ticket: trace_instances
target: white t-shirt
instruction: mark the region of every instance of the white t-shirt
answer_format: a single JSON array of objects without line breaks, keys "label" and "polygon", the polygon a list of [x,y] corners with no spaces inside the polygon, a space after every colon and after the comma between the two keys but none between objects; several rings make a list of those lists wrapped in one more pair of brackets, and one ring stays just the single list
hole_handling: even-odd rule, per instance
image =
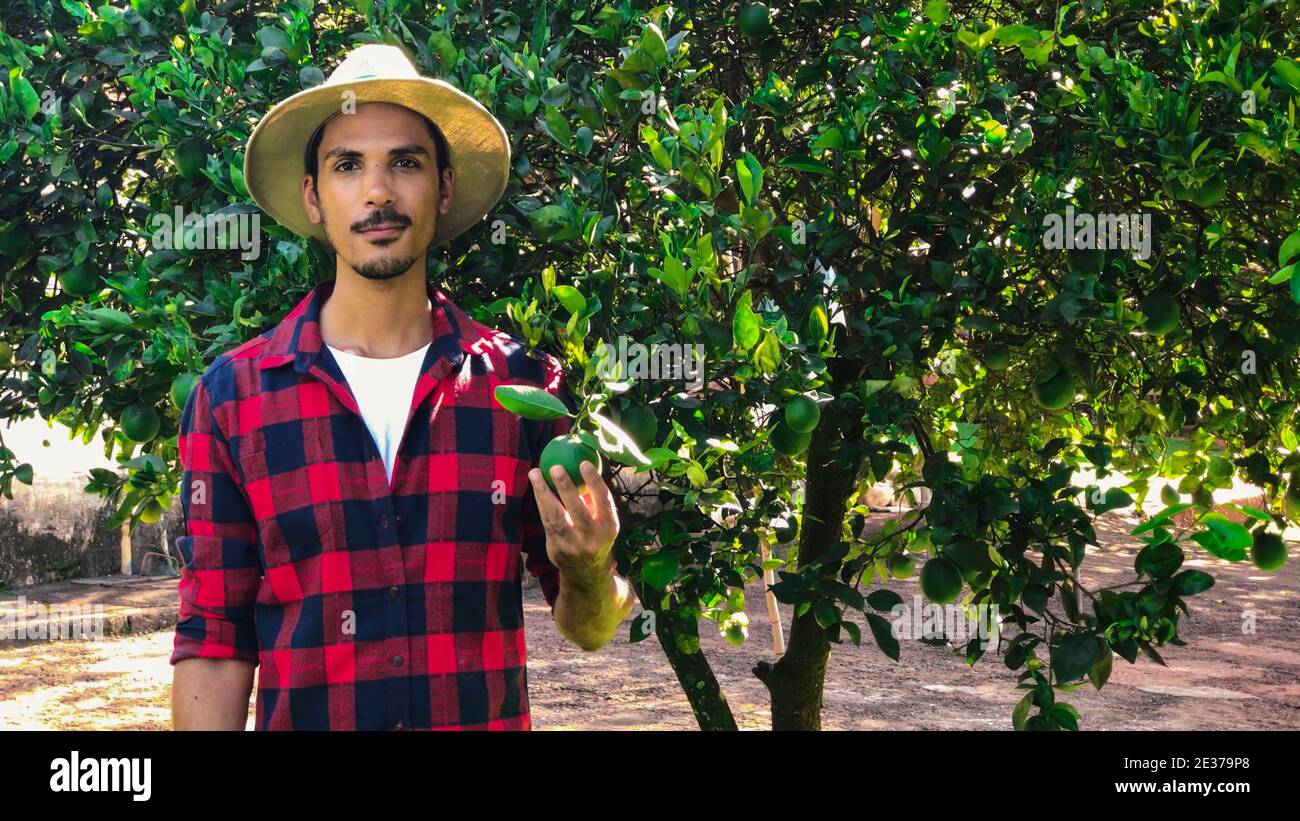
[{"label": "white t-shirt", "polygon": [[395,457],[403,436],[412,398],[429,343],[419,349],[395,358],[373,358],[356,355],[327,345],[340,367],[357,402],[363,418],[383,459],[389,481],[391,482]]}]

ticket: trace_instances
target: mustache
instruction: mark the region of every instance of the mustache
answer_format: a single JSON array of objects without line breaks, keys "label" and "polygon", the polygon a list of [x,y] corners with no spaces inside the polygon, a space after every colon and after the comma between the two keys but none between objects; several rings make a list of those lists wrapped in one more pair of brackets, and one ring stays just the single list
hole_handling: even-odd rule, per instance
[{"label": "mustache", "polygon": [[352,232],[360,232],[384,224],[388,224],[405,227],[410,225],[409,219],[390,209],[377,211],[364,221],[352,225]]}]

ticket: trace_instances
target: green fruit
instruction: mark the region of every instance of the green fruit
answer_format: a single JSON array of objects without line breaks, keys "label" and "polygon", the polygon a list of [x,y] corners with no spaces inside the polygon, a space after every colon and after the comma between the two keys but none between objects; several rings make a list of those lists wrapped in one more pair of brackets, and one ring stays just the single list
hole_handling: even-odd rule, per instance
[{"label": "green fruit", "polygon": [[31,485],[33,481],[34,475],[33,466],[29,463],[24,463],[15,468],[14,477],[24,484]]},{"label": "green fruit", "polygon": [[164,508],[160,505],[156,499],[150,499],[143,508],[140,515],[140,522],[153,523],[160,520],[164,512]]},{"label": "green fruit", "polygon": [[1288,558],[1287,549],[1284,541],[1279,534],[1259,530],[1254,533],[1251,554],[1252,560],[1257,568],[1268,571],[1274,571],[1280,568]]},{"label": "green fruit", "polygon": [[1283,506],[1286,517],[1292,521],[1300,521],[1300,471],[1291,473],[1288,485],[1283,498]]},{"label": "green fruit", "polygon": [[765,4],[756,2],[746,5],[739,13],[737,17],[737,24],[742,34],[747,38],[754,40],[760,39],[766,36],[770,30],[769,9]]},{"label": "green fruit", "polygon": [[1178,491],[1171,485],[1165,485],[1160,492],[1160,500],[1166,505],[1172,505],[1177,504],[1181,501],[1181,497]]},{"label": "green fruit", "polygon": [[183,410],[187,400],[198,378],[197,374],[190,372],[178,374],[174,379],[169,390],[169,396],[172,403],[178,410]]},{"label": "green fruit", "polygon": [[574,485],[580,489],[585,488],[585,480],[582,476],[579,467],[583,461],[591,462],[599,473],[603,466],[596,439],[588,433],[576,433],[552,439],[543,450],[539,466],[547,483],[553,491],[558,491],[551,475],[551,468],[556,465],[562,466]]},{"label": "green fruit", "polygon": [[38,403],[42,405],[50,404],[54,397],[54,393],[47,387],[41,387],[38,392]]},{"label": "green fruit", "polygon": [[157,411],[152,405],[140,401],[129,406],[123,411],[120,423],[124,434],[129,440],[139,443],[148,442],[158,435],[161,424],[161,419]]},{"label": "green fruit", "polygon": [[95,292],[99,287],[99,276],[90,262],[87,261],[66,271],[59,276],[59,282],[63,292],[77,296],[86,296]]},{"label": "green fruit", "polygon": [[784,422],[778,422],[770,436],[770,441],[779,454],[795,457],[806,449],[811,439],[811,433],[800,433],[793,430]]},{"label": "green fruit", "polygon": [[733,335],[732,330],[728,325],[711,320],[705,320],[702,324],[705,339],[706,351],[712,357],[723,357],[733,349]]},{"label": "green fruit", "polygon": [[745,627],[736,624],[732,624],[727,627],[724,633],[724,637],[726,641],[734,646],[742,646],[745,642],[747,635],[747,631]]},{"label": "green fruit", "polygon": [[174,160],[178,173],[187,180],[196,180],[201,178],[207,161],[207,149],[202,140],[196,139],[182,141],[175,150]]},{"label": "green fruit", "polygon": [[820,419],[820,409],[815,401],[804,395],[798,395],[791,399],[785,408],[785,422],[795,433],[810,433],[817,425]]},{"label": "green fruit", "polygon": [[1140,308],[1146,319],[1142,327],[1150,334],[1160,336],[1168,333],[1177,328],[1180,320],[1180,310],[1178,304],[1174,298],[1165,292],[1153,292],[1142,301]]},{"label": "green fruit", "polygon": [[633,440],[641,450],[645,450],[653,446],[657,442],[658,420],[653,410],[645,406],[635,404],[620,413],[617,423]]},{"label": "green fruit", "polygon": [[1210,207],[1217,204],[1224,198],[1226,191],[1226,180],[1222,172],[1217,172],[1199,187],[1187,190],[1191,200],[1201,207]]},{"label": "green fruit", "polygon": [[745,597],[744,590],[740,588],[733,588],[729,590],[727,597],[727,602],[729,610],[736,612],[743,611],[745,606]]},{"label": "green fruit", "polygon": [[798,537],[798,531],[797,520],[792,517],[788,520],[788,525],[784,527],[779,527],[775,529],[775,536],[778,543],[783,544],[792,542]]},{"label": "green fruit", "polygon": [[906,579],[911,577],[915,574],[916,565],[915,560],[909,555],[905,553],[897,553],[889,557],[888,564],[889,572],[895,579]]},{"label": "green fruit", "polygon": [[1064,369],[1059,369],[1057,373],[1045,382],[1036,382],[1031,389],[1032,396],[1038,404],[1047,409],[1055,410],[1063,408],[1069,404],[1073,399],[1075,388],[1072,376]]},{"label": "green fruit", "polygon": [[956,563],[949,559],[940,557],[928,560],[922,568],[920,575],[920,586],[925,596],[934,603],[945,604],[955,601],[961,593],[963,582],[962,574]]},{"label": "green fruit", "polygon": [[0,368],[5,368],[10,367],[13,363],[13,349],[7,342],[0,342]]},{"label": "green fruit", "polygon": [[1005,346],[994,346],[987,351],[982,362],[989,371],[1001,371],[1006,369],[1011,364],[1011,357],[1010,352]]}]

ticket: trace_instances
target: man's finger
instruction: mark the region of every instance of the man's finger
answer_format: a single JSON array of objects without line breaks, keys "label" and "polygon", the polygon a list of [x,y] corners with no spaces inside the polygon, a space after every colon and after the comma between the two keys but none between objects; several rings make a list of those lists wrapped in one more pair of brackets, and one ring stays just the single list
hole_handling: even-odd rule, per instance
[{"label": "man's finger", "polygon": [[590,462],[583,462],[580,466],[580,470],[586,483],[593,508],[593,518],[595,522],[604,525],[615,518],[614,499],[612,491],[601,475]]},{"label": "man's finger", "polygon": [[541,470],[533,467],[529,472],[529,477],[533,485],[534,493],[540,516],[543,522],[558,530],[560,524],[564,522],[564,509],[560,501],[545,481]]},{"label": "man's finger", "polygon": [[566,469],[557,465],[551,468],[551,475],[554,480],[562,502],[574,524],[580,532],[588,533],[595,527],[590,512],[581,498],[577,488],[569,477]]}]

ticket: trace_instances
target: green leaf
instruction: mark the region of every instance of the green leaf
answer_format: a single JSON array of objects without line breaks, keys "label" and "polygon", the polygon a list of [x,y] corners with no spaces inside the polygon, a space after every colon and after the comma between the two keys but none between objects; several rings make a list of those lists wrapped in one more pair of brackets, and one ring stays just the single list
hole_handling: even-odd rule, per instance
[{"label": "green leaf", "polygon": [[1155,529],[1163,525],[1178,513],[1191,507],[1191,503],[1178,503],[1167,507],[1162,511],[1147,522],[1140,525],[1131,531],[1131,535],[1139,535]]},{"label": "green leaf", "polygon": [[865,597],[866,604],[876,610],[883,612],[889,612],[896,606],[903,603],[903,600],[899,594],[892,590],[882,588],[873,592]]},{"label": "green leaf", "polygon": [[579,316],[584,316],[588,305],[586,299],[578,289],[569,285],[558,285],[551,291],[570,313]]},{"label": "green leaf", "polygon": [[1215,583],[1214,578],[1205,572],[1194,569],[1188,569],[1174,577],[1174,589],[1180,595],[1195,595],[1211,588]]},{"label": "green leaf", "polygon": [[526,419],[539,420],[555,419],[571,415],[562,401],[553,394],[537,387],[520,385],[498,385],[494,391],[494,396],[499,404],[507,410]]},{"label": "green leaf", "polygon": [[759,342],[761,331],[761,321],[752,309],[752,292],[746,290],[737,302],[733,315],[733,334],[737,347],[742,351],[748,351]]},{"label": "green leaf", "polygon": [[898,661],[900,657],[900,646],[898,640],[893,634],[892,627],[890,623],[882,617],[874,613],[864,613],[878,647],[891,659]]},{"label": "green leaf", "polygon": [[569,123],[562,112],[554,106],[547,105],[544,110],[543,119],[545,130],[555,141],[565,148],[570,148],[572,139]]},{"label": "green leaf", "polygon": [[601,445],[601,450],[619,462],[630,465],[652,465],[651,460],[641,451],[632,438],[615,423],[597,412],[591,412],[590,417],[602,431],[614,440],[614,445],[607,446],[602,437],[596,437]]},{"label": "green leaf", "polygon": [[1087,674],[1099,657],[1097,637],[1093,634],[1075,633],[1064,637],[1052,652],[1052,668],[1061,682],[1073,681]]},{"label": "green leaf", "polygon": [[16,68],[10,71],[10,89],[26,120],[30,121],[39,110],[40,100],[39,96],[32,85],[21,73],[21,69]]},{"label": "green leaf", "polygon": [[1297,230],[1287,237],[1280,246],[1278,257],[1279,266],[1285,266],[1295,257],[1300,254],[1300,230]]},{"label": "green leaf", "polygon": [[792,155],[781,160],[777,165],[810,173],[829,176],[833,173],[825,163],[805,155]]},{"label": "green leaf", "polygon": [[679,568],[679,557],[674,553],[659,552],[645,558],[642,563],[641,578],[645,583],[658,590],[663,590],[675,579]]},{"label": "green leaf", "polygon": [[781,363],[780,343],[776,335],[769,331],[763,331],[762,341],[754,350],[751,360],[762,375],[767,375],[775,372]]},{"label": "green leaf", "polygon": [[1030,26],[1022,24],[1001,25],[996,31],[994,37],[995,41],[1001,45],[1020,46],[1037,46],[1040,39],[1038,31]]},{"label": "green leaf", "polygon": [[1104,639],[1099,639],[1099,657],[1088,672],[1088,677],[1095,689],[1100,690],[1108,680],[1112,671],[1113,654]]},{"label": "green leaf", "polygon": [[927,0],[924,6],[924,15],[931,22],[937,24],[941,24],[945,22],[949,19],[949,10],[947,0]]},{"label": "green leaf", "polygon": [[1030,691],[1019,701],[1013,710],[1012,717],[1013,726],[1016,731],[1025,731],[1026,727],[1026,723],[1031,709],[1034,692]]},{"label": "green leaf", "polygon": [[1202,516],[1199,523],[1203,524],[1217,536],[1224,545],[1230,549],[1244,549],[1250,547],[1252,543],[1251,533],[1242,525],[1218,513],[1211,512]]},{"label": "green leaf", "polygon": [[1272,66],[1274,72],[1280,83],[1287,87],[1293,95],[1300,96],[1300,64],[1287,58],[1279,58]]}]

